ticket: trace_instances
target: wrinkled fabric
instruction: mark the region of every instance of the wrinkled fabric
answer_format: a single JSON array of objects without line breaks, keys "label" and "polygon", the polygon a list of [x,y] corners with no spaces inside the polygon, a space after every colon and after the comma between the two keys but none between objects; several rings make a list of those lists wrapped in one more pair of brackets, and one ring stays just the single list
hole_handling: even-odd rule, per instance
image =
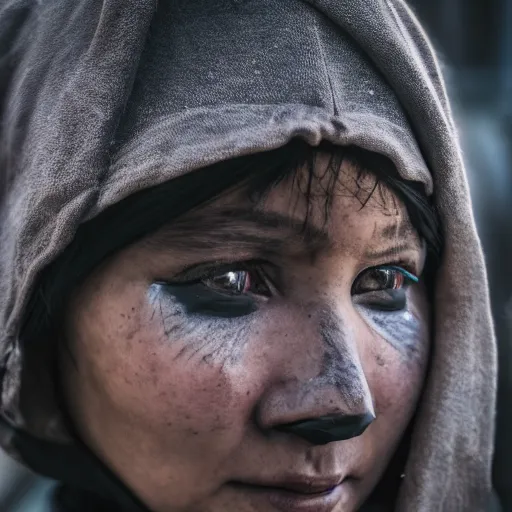
[{"label": "wrinkled fabric", "polygon": [[446,244],[435,288],[432,362],[419,409],[397,509],[408,512],[484,510],[490,496],[496,377],[496,357],[483,258],[472,215],[467,184],[456,133],[439,67],[427,38],[403,0],[149,0],[1,0],[0,5],[0,372],[1,412],[6,424],[0,429],[3,448],[24,458],[14,442],[17,430],[61,447],[73,441],[63,428],[42,357],[38,379],[22,371],[31,354],[37,353],[37,340],[22,340],[20,332],[26,309],[41,272],[70,244],[79,225],[131,194],[221,160],[280,147],[296,136],[316,146],[324,139],[339,145],[353,144],[389,157],[403,178],[422,182],[440,211]]}]

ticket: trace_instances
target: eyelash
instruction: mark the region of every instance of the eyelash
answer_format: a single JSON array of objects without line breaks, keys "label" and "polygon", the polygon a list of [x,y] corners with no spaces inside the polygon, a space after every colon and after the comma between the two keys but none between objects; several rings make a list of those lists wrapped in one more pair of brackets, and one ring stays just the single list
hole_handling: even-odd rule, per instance
[{"label": "eyelash", "polygon": [[[405,278],[413,283],[418,283],[420,279],[419,276],[417,276],[412,264],[408,262],[404,261],[397,261],[399,262],[390,263],[382,265],[379,265],[363,270],[364,273],[366,270],[375,269],[392,269],[397,271],[403,274]],[[361,275],[362,271],[359,275]]]},{"label": "eyelash", "polygon": [[[268,269],[275,266],[268,261],[256,260],[250,260],[245,262],[233,262],[213,264],[203,264],[190,267],[186,269],[174,280],[174,284],[202,284],[206,286],[205,282],[230,273],[241,272],[256,272],[258,276],[271,290],[273,294],[278,293],[278,287],[275,283],[275,280],[270,278],[268,274]],[[406,281],[405,285],[415,284],[419,282],[419,278],[412,269],[412,265],[405,261],[397,261],[390,263],[366,268],[359,272],[353,282],[353,284],[367,272],[374,270],[383,270],[387,269],[394,270],[402,274]],[[160,280],[160,282],[165,282],[165,280]],[[261,270],[265,268],[267,271]]]},{"label": "eyelash", "polygon": [[[403,265],[395,264],[387,264],[367,268],[360,272],[355,279],[352,284],[351,292],[353,296],[364,296],[371,293],[378,293],[394,291],[404,292],[411,284],[415,284],[419,282],[419,278],[414,274],[403,267]],[[358,290],[358,285],[359,287],[365,278],[370,278],[370,285],[365,289],[363,285],[363,290]],[[392,280],[393,286],[387,286],[390,276]],[[389,276],[391,275],[385,271],[393,271],[398,274]],[[377,282],[383,277],[386,285]],[[371,287],[376,284],[375,290]],[[376,275],[379,271],[382,275]],[[372,272],[374,272],[372,283]],[[379,288],[379,284],[383,285]],[[398,282],[396,280],[399,276]]]},{"label": "eyelash", "polygon": [[[197,314],[209,317],[227,317],[232,318],[246,316],[256,311],[261,303],[279,295],[282,286],[275,286],[274,281],[279,282],[279,273],[275,274],[275,280],[270,277],[271,269],[276,267],[269,262],[249,261],[236,263],[209,265],[202,264],[191,268],[179,274],[173,281],[159,280],[154,283],[161,285],[163,290],[181,303],[188,314]],[[361,271],[352,284],[351,294],[357,304],[368,309],[384,311],[396,311],[403,310],[407,303],[406,288],[412,283],[418,282],[418,278],[411,272],[399,264],[370,267]],[[401,281],[386,273],[372,276],[368,272],[388,269],[398,272],[402,277]],[[226,279],[229,286],[235,286],[235,290],[227,290],[225,286]],[[238,282],[237,272],[244,272],[242,280]],[[370,278],[365,287],[364,280],[365,276]]]}]

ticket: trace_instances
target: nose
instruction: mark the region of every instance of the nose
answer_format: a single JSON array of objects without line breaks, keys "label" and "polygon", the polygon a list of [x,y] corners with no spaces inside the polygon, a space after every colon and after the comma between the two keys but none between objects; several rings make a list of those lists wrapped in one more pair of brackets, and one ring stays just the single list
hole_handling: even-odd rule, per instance
[{"label": "nose", "polygon": [[375,416],[369,413],[354,415],[331,415],[310,419],[302,420],[279,426],[277,430],[293,434],[304,439],[312,444],[319,445],[327,444],[331,442],[345,440],[361,435],[374,420]]},{"label": "nose", "polygon": [[306,328],[294,331],[294,350],[287,351],[287,359],[279,368],[280,378],[269,387],[258,404],[257,417],[260,428],[266,432],[277,432],[289,434],[303,439],[314,445],[322,445],[337,441],[347,440],[361,435],[375,419],[373,401],[358,350],[356,334],[352,334],[339,315],[323,313],[316,329]]}]

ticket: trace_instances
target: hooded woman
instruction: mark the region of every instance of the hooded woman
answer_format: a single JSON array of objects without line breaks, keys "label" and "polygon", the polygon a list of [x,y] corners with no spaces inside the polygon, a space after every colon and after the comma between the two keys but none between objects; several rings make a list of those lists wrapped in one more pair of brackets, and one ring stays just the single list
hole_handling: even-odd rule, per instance
[{"label": "hooded woman", "polygon": [[0,317],[2,444],[7,451],[37,472],[60,481],[52,501],[56,511],[249,512],[258,511],[345,512],[354,510],[444,512],[492,510],[491,470],[496,376],[495,350],[484,267],[454,125],[436,59],[417,21],[402,0],[161,0],[94,0],[60,1],[4,0],[0,9],[0,80],[1,106]]}]

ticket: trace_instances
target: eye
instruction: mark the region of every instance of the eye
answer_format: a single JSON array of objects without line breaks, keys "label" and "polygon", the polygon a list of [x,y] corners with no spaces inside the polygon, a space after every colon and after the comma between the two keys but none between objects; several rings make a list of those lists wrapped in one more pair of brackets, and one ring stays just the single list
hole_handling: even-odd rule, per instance
[{"label": "eye", "polygon": [[407,302],[407,297],[406,290],[408,286],[419,281],[417,277],[399,266],[383,266],[368,269],[362,272],[356,279],[352,287],[352,295],[356,303],[367,308],[380,311],[399,311],[405,309]]},{"label": "eye", "polygon": [[211,289],[223,293],[236,296],[250,294],[263,296],[267,297],[271,296],[270,285],[262,270],[257,267],[247,268],[248,269],[219,270],[210,272],[209,275],[201,280],[202,284]]},{"label": "eye", "polygon": [[375,292],[389,290],[399,290],[413,283],[417,283],[419,279],[414,275],[402,268],[397,266],[384,266],[371,268],[364,271],[356,279],[352,287],[352,294],[357,295],[371,292]]},{"label": "eye", "polygon": [[271,297],[277,291],[268,275],[266,268],[270,271],[270,265],[247,263],[236,264],[209,266],[198,266],[184,272],[172,281],[158,280],[154,283],[161,286],[164,291],[182,304],[188,314],[215,317],[234,318],[248,315],[256,311],[261,303],[258,299]]}]

